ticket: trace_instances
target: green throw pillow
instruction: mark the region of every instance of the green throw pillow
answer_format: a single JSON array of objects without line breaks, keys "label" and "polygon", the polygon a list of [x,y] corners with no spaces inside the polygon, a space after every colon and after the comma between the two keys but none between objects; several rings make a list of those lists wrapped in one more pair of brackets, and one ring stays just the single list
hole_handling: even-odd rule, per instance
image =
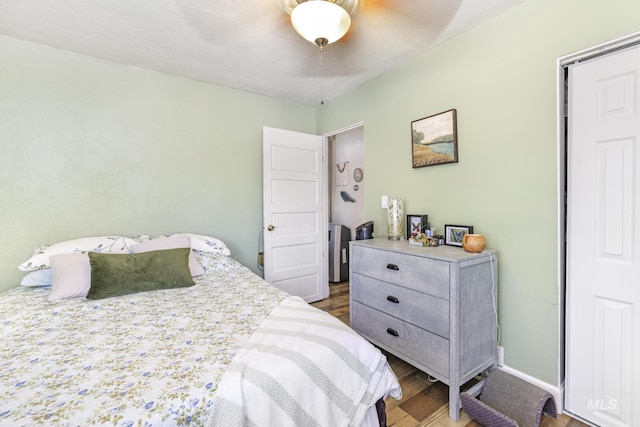
[{"label": "green throw pillow", "polygon": [[89,257],[91,268],[91,286],[86,299],[99,299],[128,294],[153,290],[192,286],[194,284],[188,264],[189,248],[177,248],[179,249],[160,250],[134,254],[106,254],[90,252]]}]

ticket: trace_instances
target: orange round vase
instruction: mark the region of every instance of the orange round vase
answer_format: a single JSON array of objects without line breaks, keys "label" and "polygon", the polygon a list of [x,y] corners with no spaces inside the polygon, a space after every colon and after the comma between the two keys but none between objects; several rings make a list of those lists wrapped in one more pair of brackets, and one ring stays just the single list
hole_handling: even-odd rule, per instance
[{"label": "orange round vase", "polygon": [[485,247],[485,239],[483,235],[479,234],[467,234],[463,236],[462,243],[463,249],[468,252],[474,253],[478,253],[483,251]]}]

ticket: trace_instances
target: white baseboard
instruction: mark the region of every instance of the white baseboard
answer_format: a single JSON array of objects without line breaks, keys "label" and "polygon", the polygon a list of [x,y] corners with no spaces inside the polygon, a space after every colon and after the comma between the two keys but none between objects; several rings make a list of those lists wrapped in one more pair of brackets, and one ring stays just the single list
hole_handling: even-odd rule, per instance
[{"label": "white baseboard", "polygon": [[563,393],[561,389],[557,386],[552,385],[538,379],[515,369],[508,367],[507,365],[497,368],[507,373],[523,380],[530,383],[547,391],[552,395],[555,401],[556,407],[558,414],[563,413]]}]

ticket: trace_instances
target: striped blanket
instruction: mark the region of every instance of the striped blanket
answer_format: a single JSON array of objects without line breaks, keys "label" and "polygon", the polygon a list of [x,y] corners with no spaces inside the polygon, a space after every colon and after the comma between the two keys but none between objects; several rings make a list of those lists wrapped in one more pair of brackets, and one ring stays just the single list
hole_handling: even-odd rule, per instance
[{"label": "striped blanket", "polygon": [[365,416],[378,399],[388,396],[401,398],[399,383],[381,352],[336,318],[309,305],[297,297],[289,297],[282,301],[238,352],[223,376],[215,395],[208,426],[320,426],[362,426],[365,420],[370,423],[371,412]]}]

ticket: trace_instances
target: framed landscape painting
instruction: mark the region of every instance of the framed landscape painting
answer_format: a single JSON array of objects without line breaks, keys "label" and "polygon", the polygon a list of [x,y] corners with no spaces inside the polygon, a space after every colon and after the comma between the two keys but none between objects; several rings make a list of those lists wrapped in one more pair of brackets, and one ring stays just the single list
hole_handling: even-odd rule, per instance
[{"label": "framed landscape painting", "polygon": [[413,168],[417,168],[458,162],[457,131],[456,110],[452,109],[447,111],[411,122],[412,138],[412,164]]}]

